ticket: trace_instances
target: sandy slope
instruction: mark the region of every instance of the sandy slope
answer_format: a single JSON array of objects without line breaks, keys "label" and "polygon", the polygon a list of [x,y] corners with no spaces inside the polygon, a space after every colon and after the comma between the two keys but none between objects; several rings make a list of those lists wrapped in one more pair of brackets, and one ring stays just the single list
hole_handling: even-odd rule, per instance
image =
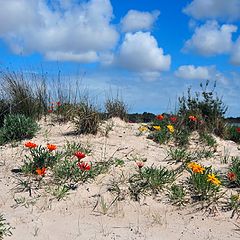
[{"label": "sandy slope", "polygon": [[[58,201],[48,194],[42,193],[35,193],[31,199],[27,193],[17,193],[15,189],[17,183],[16,174],[11,173],[11,169],[21,165],[23,157],[26,152],[21,143],[16,148],[9,145],[1,148],[0,165],[0,210],[11,224],[13,236],[5,239],[27,240],[36,239],[52,240],[97,239],[119,239],[123,240],[144,239],[159,240],[172,239],[240,239],[240,230],[234,224],[240,225],[240,221],[230,218],[232,212],[220,212],[214,216],[207,211],[197,210],[197,207],[188,205],[180,208],[171,205],[163,194],[155,199],[150,196],[142,198],[140,202],[135,202],[125,193],[126,187],[121,181],[135,171],[136,167],[133,158],[147,158],[146,165],[163,165],[171,167],[166,160],[168,146],[161,146],[147,139],[144,135],[136,136],[139,124],[128,124],[113,118],[113,128],[108,137],[104,137],[104,130],[96,136],[73,136],[66,133],[73,131],[70,124],[61,125],[41,122],[42,129],[32,141],[44,145],[48,142],[55,144],[60,148],[69,140],[91,145],[92,155],[88,157],[89,162],[107,159],[113,155],[117,158],[123,159],[126,163],[121,167],[112,167],[109,174],[99,176],[96,180],[91,183],[80,185],[77,190],[71,192],[66,200]],[[227,164],[221,163],[220,159],[227,154],[231,156],[240,156],[240,152],[234,142],[218,140],[218,147],[214,158],[203,162],[206,164],[212,164],[216,170],[226,171]],[[123,189],[120,201],[115,202],[107,209],[116,196],[107,191],[109,184],[114,181],[118,182]],[[197,139],[192,138],[192,147],[197,147]],[[104,203],[107,206],[105,210]]]}]

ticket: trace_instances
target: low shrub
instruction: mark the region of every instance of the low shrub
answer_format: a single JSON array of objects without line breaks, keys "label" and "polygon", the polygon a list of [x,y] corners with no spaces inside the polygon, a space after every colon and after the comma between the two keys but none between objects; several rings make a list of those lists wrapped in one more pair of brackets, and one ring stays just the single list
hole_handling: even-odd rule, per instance
[{"label": "low shrub", "polygon": [[11,236],[12,234],[11,229],[12,229],[10,225],[8,224],[10,223],[7,223],[5,218],[4,218],[3,214],[0,214],[0,240],[3,240],[3,237],[6,236]]},{"label": "low shrub", "polygon": [[37,123],[36,122],[36,121],[31,118],[24,115],[18,114],[11,114],[5,117],[3,127],[1,128],[1,132],[0,137],[1,137],[0,141],[2,144],[5,143],[15,140],[21,140],[29,138],[32,138],[36,133],[39,128]]}]

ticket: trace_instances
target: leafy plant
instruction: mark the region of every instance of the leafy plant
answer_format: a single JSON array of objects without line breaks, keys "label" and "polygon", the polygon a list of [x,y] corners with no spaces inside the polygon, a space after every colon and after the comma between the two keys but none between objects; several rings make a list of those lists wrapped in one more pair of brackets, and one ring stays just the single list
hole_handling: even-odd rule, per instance
[{"label": "leafy plant", "polygon": [[11,236],[12,234],[11,229],[13,228],[8,224],[10,223],[6,223],[6,219],[4,218],[3,214],[0,214],[0,240],[3,240],[3,237],[6,236]]},{"label": "leafy plant", "polygon": [[220,189],[221,182],[218,177],[214,174],[211,168],[212,167],[206,167],[206,168],[194,162],[188,163],[188,167],[190,174],[189,182],[191,187],[191,190],[193,194],[193,199],[198,200],[208,200],[216,196]]},{"label": "leafy plant", "polygon": [[130,186],[129,188],[135,200],[139,200],[139,195],[146,192],[150,190],[153,194],[157,194],[159,191],[163,189],[166,184],[168,184],[172,183],[175,179],[176,175],[174,172],[163,167],[158,168],[152,167],[148,167],[144,168],[139,168],[139,169],[138,173],[131,176],[129,180]]},{"label": "leafy plant", "polygon": [[18,114],[14,115],[12,114],[5,117],[3,126],[1,130],[1,135],[0,143],[4,143],[15,140],[22,140],[28,138],[32,138],[36,133],[39,128],[38,125],[35,120],[32,119],[23,115]]},{"label": "leafy plant", "polygon": [[25,154],[24,164],[21,168],[22,172],[26,174],[32,173],[33,174],[37,174],[43,176],[44,176],[47,168],[52,168],[62,156],[61,155],[61,154],[55,151],[54,151],[57,147],[54,145],[48,144],[47,147],[39,146],[33,143],[29,142],[28,142],[24,145],[30,149],[30,156],[26,155]]},{"label": "leafy plant", "polygon": [[173,204],[179,205],[183,205],[184,204],[186,200],[185,201],[186,192],[183,186],[177,185],[178,184],[173,184],[170,189],[169,196],[169,197]]},{"label": "leafy plant", "polygon": [[231,140],[235,142],[240,143],[240,127],[232,126],[228,126],[227,129],[227,139]]},{"label": "leafy plant", "polygon": [[186,150],[185,148],[170,148],[168,151],[168,155],[170,158],[172,160],[176,162],[182,162],[186,160],[189,156],[189,154]]},{"label": "leafy plant", "polygon": [[215,147],[216,145],[216,141],[212,135],[205,132],[200,132],[200,141],[201,139],[203,143],[204,142],[207,146],[211,147]]}]

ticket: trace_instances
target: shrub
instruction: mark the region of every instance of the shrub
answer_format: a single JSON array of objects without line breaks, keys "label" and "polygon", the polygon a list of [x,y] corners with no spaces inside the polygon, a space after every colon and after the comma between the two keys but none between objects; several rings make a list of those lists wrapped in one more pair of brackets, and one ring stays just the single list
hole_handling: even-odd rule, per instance
[{"label": "shrub", "polygon": [[128,113],[127,106],[124,102],[123,100],[119,99],[119,97],[115,98],[107,99],[105,103],[105,107],[107,115],[108,118],[117,117],[118,117],[123,120],[127,120]]},{"label": "shrub", "polygon": [[227,135],[226,133],[227,137],[226,138],[235,142],[240,143],[240,127],[232,126],[228,126],[227,129]]},{"label": "shrub", "polygon": [[[225,123],[224,122],[224,115],[227,110],[227,108],[222,101],[222,99],[218,97],[215,93],[216,84],[215,82],[212,90],[208,90],[209,81],[207,81],[205,85],[201,84],[202,92],[196,92],[194,96],[192,96],[191,89],[188,89],[188,93],[187,97],[183,96],[184,97],[179,98],[179,106],[178,115],[183,117],[183,124],[188,126],[191,128],[195,127],[197,129],[199,128],[203,129],[207,129],[208,131],[213,132],[218,135],[222,136],[224,132]],[[189,118],[192,116],[196,117],[197,120],[191,119],[195,121],[189,121]]]},{"label": "shrub", "polygon": [[170,199],[173,204],[179,205],[183,205],[185,202],[186,191],[185,191],[184,187],[179,185],[173,184],[170,189],[169,195],[168,193]]},{"label": "shrub", "polygon": [[9,142],[13,140],[22,140],[28,138],[32,138],[36,133],[39,128],[38,127],[38,123],[37,125],[36,121],[31,118],[24,115],[18,114],[12,114],[5,117],[3,126],[1,129],[1,143],[4,143]]},{"label": "shrub", "polygon": [[74,119],[73,120],[73,121],[75,125],[75,132],[78,134],[96,134],[99,128],[100,122],[100,117],[98,112],[96,106],[95,106],[87,101],[85,101],[76,106],[76,114]]}]

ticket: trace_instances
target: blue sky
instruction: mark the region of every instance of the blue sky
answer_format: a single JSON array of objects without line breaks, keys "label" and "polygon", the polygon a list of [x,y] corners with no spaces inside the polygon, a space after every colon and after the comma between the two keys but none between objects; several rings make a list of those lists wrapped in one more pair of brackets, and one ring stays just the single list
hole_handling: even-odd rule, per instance
[{"label": "blue sky", "polygon": [[229,108],[227,116],[240,116],[240,4],[240,0],[171,0],[165,1],[151,0],[29,0],[0,0],[0,66],[3,70],[7,68],[15,71],[34,72],[39,73],[46,72],[50,83],[61,69],[61,77],[65,84],[74,83],[75,79],[80,78],[84,87],[88,88],[90,93],[98,99],[99,103],[103,102],[110,88],[114,95],[118,90],[128,104],[131,112],[151,112],[158,113],[175,110],[178,98],[191,86],[193,91],[198,90],[200,83],[209,80],[218,82],[216,90]]}]

